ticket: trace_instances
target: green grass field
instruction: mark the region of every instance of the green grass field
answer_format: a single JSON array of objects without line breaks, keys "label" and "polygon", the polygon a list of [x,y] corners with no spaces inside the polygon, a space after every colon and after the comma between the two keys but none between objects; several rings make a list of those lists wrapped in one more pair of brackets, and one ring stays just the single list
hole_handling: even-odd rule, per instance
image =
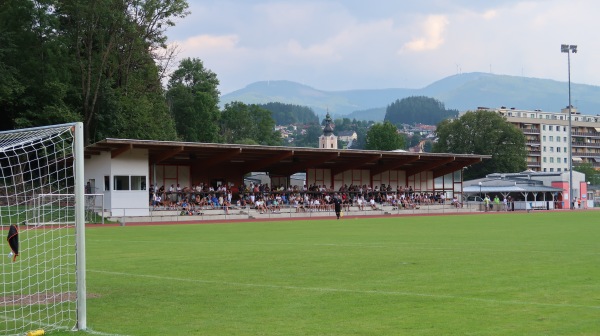
[{"label": "green grass field", "polygon": [[[105,335],[600,335],[600,211],[580,211],[387,218],[295,221],[189,225],[95,227],[87,230],[87,249],[88,329]],[[51,333],[55,335],[74,335],[70,333]]]}]

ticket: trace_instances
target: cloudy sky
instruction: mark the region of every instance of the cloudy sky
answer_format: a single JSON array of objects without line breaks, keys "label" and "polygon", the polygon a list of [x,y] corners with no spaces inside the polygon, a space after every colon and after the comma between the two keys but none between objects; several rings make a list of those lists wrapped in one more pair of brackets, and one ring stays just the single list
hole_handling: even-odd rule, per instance
[{"label": "cloudy sky", "polygon": [[166,31],[170,42],[179,45],[178,58],[190,57],[202,59],[205,67],[216,73],[220,81],[220,91],[224,94],[240,89],[253,82],[267,80],[290,80],[323,90],[399,88],[419,88],[450,75],[469,72],[490,72],[496,74],[542,78],[567,81],[567,54],[560,53],[560,44],[578,44],[578,53],[571,55],[571,80],[575,83],[600,85],[600,18],[600,0],[418,0],[189,0],[191,14]]}]

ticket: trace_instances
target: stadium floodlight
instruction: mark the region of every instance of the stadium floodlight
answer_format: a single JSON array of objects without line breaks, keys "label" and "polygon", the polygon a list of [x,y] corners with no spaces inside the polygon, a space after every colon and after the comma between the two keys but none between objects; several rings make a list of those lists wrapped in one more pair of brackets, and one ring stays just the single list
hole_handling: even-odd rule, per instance
[{"label": "stadium floodlight", "polygon": [[573,188],[573,176],[572,171],[573,167],[572,158],[572,132],[571,125],[572,113],[571,92],[570,59],[570,53],[577,53],[577,45],[573,45],[561,44],[561,53],[567,53],[568,57],[568,114],[568,143],[569,147],[568,154],[569,180],[569,196],[568,198],[569,204],[571,211],[574,207]]},{"label": "stadium floodlight", "polygon": [[0,335],[23,335],[29,330],[43,329],[47,332],[55,331],[86,330],[85,246],[85,230],[83,158],[83,123],[72,123],[59,125],[0,132],[0,226],[10,228],[5,248],[10,248],[13,257],[2,263],[1,273],[2,280],[0,308]]}]

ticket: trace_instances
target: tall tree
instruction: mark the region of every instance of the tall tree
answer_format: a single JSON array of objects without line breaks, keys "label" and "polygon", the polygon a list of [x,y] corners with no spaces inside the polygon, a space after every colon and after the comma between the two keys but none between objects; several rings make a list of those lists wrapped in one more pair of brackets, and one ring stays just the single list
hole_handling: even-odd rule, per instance
[{"label": "tall tree", "polygon": [[525,137],[521,131],[507,121],[499,114],[488,111],[469,111],[457,119],[441,121],[437,126],[438,141],[433,148],[434,152],[443,153],[492,155],[491,159],[483,161],[466,169],[464,175],[465,179],[479,178],[492,173],[511,173],[526,170],[526,154]]},{"label": "tall tree", "polygon": [[219,142],[219,121],[221,116],[218,105],[220,93],[217,88],[219,84],[216,74],[208,69],[204,68],[203,62],[199,59],[186,58],[181,61],[177,70],[171,75],[168,86],[167,97],[179,136],[185,141],[198,142]]},{"label": "tall tree", "polygon": [[99,107],[112,104],[101,100],[111,97],[111,89],[118,89],[122,95],[135,95],[139,92],[130,92],[129,81],[132,73],[148,70],[149,62],[154,62],[154,51],[165,46],[166,37],[164,33],[166,28],[173,25],[173,18],[186,16],[188,3],[184,0],[56,0],[56,11],[61,17],[60,34],[66,38],[73,61],[73,72],[77,74],[80,100],[79,109],[83,117],[86,143],[90,141],[99,114],[103,114]]},{"label": "tall tree", "polygon": [[396,126],[391,123],[386,121],[387,122],[374,124],[368,131],[366,135],[366,144],[365,149],[374,150],[390,150],[405,149],[405,143],[404,138],[399,134]]},{"label": "tall tree", "polygon": [[48,1],[24,0],[2,1],[0,8],[0,110],[2,111],[0,119],[0,128],[7,129],[36,126],[78,120],[78,115],[68,108],[67,101],[70,90],[69,80],[70,74],[65,68],[64,52],[66,48],[63,39],[57,32],[58,20],[52,9],[52,4]]},{"label": "tall tree", "polygon": [[222,113],[221,124],[221,134],[222,138],[225,143],[250,143],[254,142],[263,145],[281,145],[282,142],[280,134],[274,130],[275,122],[271,116],[271,112],[262,108],[257,105],[249,105],[239,102],[233,102],[226,105]]}]

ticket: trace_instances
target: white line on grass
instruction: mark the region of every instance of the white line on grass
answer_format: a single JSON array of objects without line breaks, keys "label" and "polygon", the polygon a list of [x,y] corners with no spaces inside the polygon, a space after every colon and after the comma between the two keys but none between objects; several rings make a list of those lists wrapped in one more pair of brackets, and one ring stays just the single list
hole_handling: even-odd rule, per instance
[{"label": "white line on grass", "polygon": [[87,269],[88,272],[117,275],[173,281],[191,282],[217,284],[233,286],[255,287],[281,289],[300,290],[322,292],[339,292],[363,294],[390,295],[424,297],[440,299],[452,299],[482,302],[496,304],[505,304],[526,305],[552,307],[575,308],[600,309],[600,306],[595,306],[559,303],[558,304],[508,300],[500,300],[447,295],[393,291],[363,290],[358,290],[338,288],[303,287],[283,285],[257,284],[231,282],[211,280],[189,279],[151,275],[137,274]]},{"label": "white line on grass", "polygon": [[[372,244],[358,243],[348,243],[344,244],[334,243],[300,243],[278,242],[235,242],[213,241],[190,241],[187,243],[196,244],[229,244],[255,246],[268,245],[313,246],[338,247],[349,247],[354,248],[358,247],[365,248],[376,248],[403,247],[409,245],[431,245],[431,243],[397,242],[390,244],[386,244],[376,243]],[[541,250],[503,249],[471,248],[470,251],[477,252],[487,252],[496,253],[500,252],[515,253],[538,253],[561,254],[573,254],[596,255],[600,255],[599,252],[558,251]],[[418,247],[412,246],[411,249],[428,250],[466,250],[463,244],[456,247],[449,246],[445,247]],[[143,241],[137,240],[128,240],[127,243],[149,243],[154,244],[159,241],[154,240]],[[117,242],[113,240],[92,240],[96,242]],[[186,242],[178,241],[171,243],[179,245]],[[160,241],[161,244],[167,244],[170,242]],[[481,245],[479,242],[471,245]]]}]

